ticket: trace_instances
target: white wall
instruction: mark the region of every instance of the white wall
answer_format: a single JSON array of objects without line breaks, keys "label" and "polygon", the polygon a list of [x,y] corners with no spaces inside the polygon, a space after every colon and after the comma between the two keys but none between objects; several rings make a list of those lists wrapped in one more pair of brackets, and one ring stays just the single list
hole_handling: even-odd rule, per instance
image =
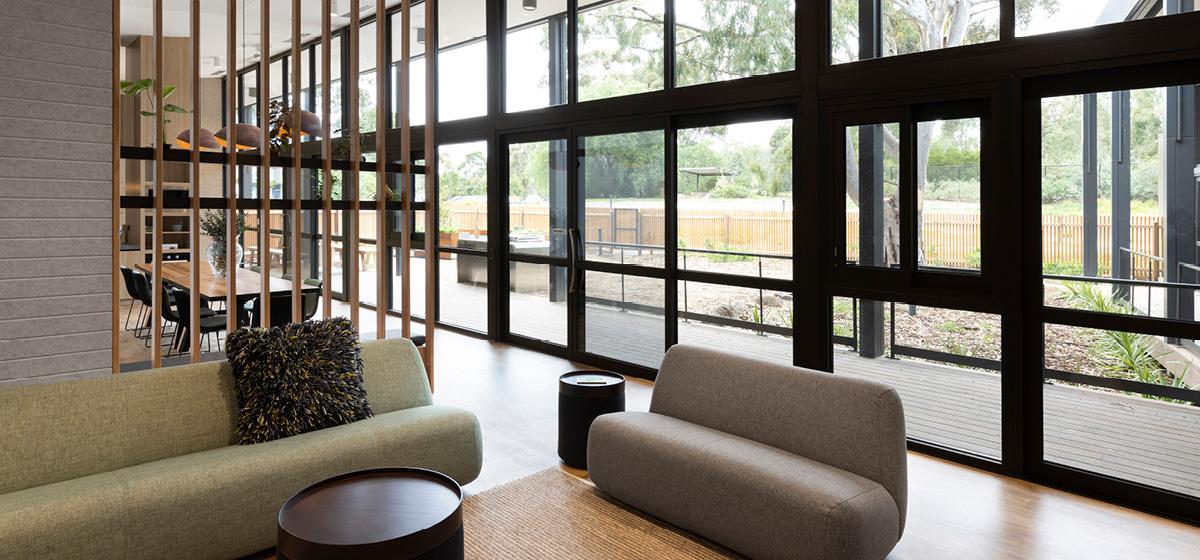
[{"label": "white wall", "polygon": [[0,16],[0,186],[0,386],[49,381],[108,373],[111,353],[110,314],[111,151],[111,0],[5,0]]}]

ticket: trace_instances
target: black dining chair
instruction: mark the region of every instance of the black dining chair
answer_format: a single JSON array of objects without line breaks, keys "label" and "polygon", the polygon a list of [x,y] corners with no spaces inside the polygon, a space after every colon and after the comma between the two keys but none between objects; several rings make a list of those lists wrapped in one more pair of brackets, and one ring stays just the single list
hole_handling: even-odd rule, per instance
[{"label": "black dining chair", "polygon": [[141,274],[125,266],[121,266],[120,270],[127,293],[131,296],[131,302],[124,325],[125,330],[130,330],[129,324],[133,314],[134,308],[138,306],[138,320],[136,324],[140,324],[142,319],[142,315],[145,311],[145,307],[138,296],[138,292],[135,283],[135,274]]},{"label": "black dining chair", "polygon": [[[292,302],[291,291],[271,294],[270,313],[270,327],[276,327],[284,326],[292,322]],[[301,295],[302,321],[306,321],[314,317],[318,309],[320,291],[306,291]],[[250,320],[253,327],[261,325],[259,300],[258,296],[250,303]]]},{"label": "black dining chair", "polygon": [[302,295],[302,302],[303,320],[307,321],[311,319],[316,315],[322,290],[322,281],[315,279],[306,279],[303,283],[307,286],[316,288],[316,290],[305,290]]},{"label": "black dining chair", "polygon": [[[162,323],[160,329],[160,335],[162,340],[166,340],[167,327],[172,326],[175,335],[178,336],[180,318],[173,305],[174,299],[170,289],[164,284],[160,285],[161,309],[161,313]],[[152,337],[147,337],[146,343],[146,347],[150,347]],[[167,356],[171,356],[170,349],[173,345],[173,341],[172,344],[168,349]]]},{"label": "black dining chair", "polygon": [[[178,322],[173,339],[172,347],[178,350],[179,355],[185,353],[190,350],[191,300],[191,294],[185,290],[175,290],[174,295],[175,306]],[[208,336],[217,332],[217,348],[220,352],[220,338],[219,333],[226,329],[226,316],[223,312],[207,316],[201,316],[200,321],[200,334],[208,344],[209,352],[213,348]]]},{"label": "black dining chair", "polygon": [[[142,303],[144,313],[139,321],[142,325],[134,331],[137,338],[145,340],[145,346],[149,347],[151,335],[153,300],[151,296],[151,280],[148,275],[134,271],[133,277],[135,294],[131,294]],[[174,305],[173,297],[168,289],[167,291],[168,297],[164,300],[164,313],[168,307]],[[217,312],[206,307],[202,307],[201,312],[202,317],[214,316]],[[163,286],[167,286],[164,281]]]},{"label": "black dining chair", "polygon": [[[140,326],[135,330],[135,337],[142,339],[149,339],[152,322],[152,311],[153,302],[150,290],[150,279],[144,274],[138,272],[133,275],[135,294],[131,294],[141,302],[143,312],[139,317],[139,322]],[[146,345],[148,348],[149,344],[147,341]]]}]

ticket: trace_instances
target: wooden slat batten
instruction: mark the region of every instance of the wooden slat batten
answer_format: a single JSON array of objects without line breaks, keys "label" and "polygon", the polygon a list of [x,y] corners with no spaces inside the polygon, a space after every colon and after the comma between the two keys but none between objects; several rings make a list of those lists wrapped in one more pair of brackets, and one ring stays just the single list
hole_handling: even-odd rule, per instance
[{"label": "wooden slat batten", "polygon": [[[190,54],[192,89],[192,109],[190,115],[190,180],[191,184],[189,250],[192,285],[198,285],[200,276],[200,268],[203,264],[200,257],[200,219],[201,215],[200,202],[201,193],[200,178],[200,118],[202,103],[199,56],[200,48],[200,0],[192,0],[190,8],[190,28],[191,50]],[[200,360],[200,314],[201,302],[199,297],[190,297],[190,302],[188,334],[191,361],[197,364]]]},{"label": "wooden slat batten", "polygon": [[410,31],[412,26],[411,19],[411,0],[402,0],[401,24],[401,46],[399,90],[400,138],[400,155],[404,181],[402,197],[401,238],[401,253],[400,257],[401,277],[401,335],[405,338],[411,338],[411,265],[413,220],[412,201],[415,190],[414,185],[415,176],[412,172],[411,123],[410,67],[411,61]]},{"label": "wooden slat batten", "polygon": [[121,48],[120,42],[121,32],[121,0],[112,0],[112,90],[111,94],[112,114],[112,161],[111,252],[111,357],[111,374],[120,373],[121,366],[120,355],[121,311],[120,230],[121,218],[120,197],[122,192],[120,147],[121,143],[121,92],[120,88]]},{"label": "wooden slat batten", "polygon": [[[271,229],[270,206],[271,147],[270,124],[270,1],[260,1],[260,18],[259,89],[257,93],[257,101],[259,112],[260,142],[259,149],[261,158],[258,182],[258,197],[260,204],[258,212],[258,237],[257,258],[261,273],[265,278],[270,276],[270,246]],[[268,282],[263,284],[258,303],[260,327],[267,328],[271,327],[270,291]]]},{"label": "wooden slat batten", "polygon": [[300,230],[302,222],[301,199],[302,195],[301,146],[302,137],[301,122],[301,38],[300,34],[301,10],[300,0],[292,0],[291,9],[292,22],[291,29],[291,82],[292,106],[290,127],[293,164],[292,169],[292,186],[291,193],[292,199],[290,237],[290,258],[292,266],[293,286],[291,298],[292,322],[299,322],[303,320],[301,293],[304,278],[301,263],[301,239]]},{"label": "wooden slat batten", "polygon": [[356,261],[359,247],[359,233],[361,150],[359,114],[359,56],[360,4],[359,0],[350,0],[349,45],[349,68],[345,69],[345,78],[348,82],[348,96],[347,105],[349,109],[350,175],[348,188],[343,188],[343,193],[348,193],[350,197],[350,220],[348,231],[344,232],[343,250],[343,265],[346,270],[349,283],[348,303],[350,308],[350,321],[362,331],[359,319],[360,311],[360,287],[359,270],[357,266],[345,266],[346,260]]},{"label": "wooden slat batten", "polygon": [[437,152],[435,132],[437,117],[437,51],[440,35],[438,28],[438,0],[425,0],[425,20],[426,26],[425,59],[426,68],[425,93],[425,125],[424,129],[425,163],[425,198],[426,202],[425,221],[425,329],[426,338],[424,358],[431,390],[434,389],[435,370],[434,365],[436,320],[436,268],[438,264],[437,246],[438,234]]},{"label": "wooden slat batten", "polygon": [[152,85],[155,102],[154,163],[154,201],[152,237],[154,270],[151,282],[152,314],[152,328],[151,339],[152,367],[159,368],[162,364],[162,320],[163,306],[169,304],[161,298],[162,274],[161,265],[162,259],[162,227],[164,200],[163,191],[164,157],[165,144],[162,77],[164,72],[163,55],[163,0],[155,0],[153,10],[154,65]]},{"label": "wooden slat batten", "polygon": [[386,147],[386,132],[390,127],[389,112],[385,110],[388,90],[388,71],[389,63],[386,46],[387,42],[388,20],[386,2],[377,1],[375,22],[376,94],[377,103],[375,132],[376,176],[376,226],[375,230],[376,270],[376,339],[385,339],[388,304],[386,266],[388,242],[387,230],[388,216],[386,205],[391,193],[386,165],[389,160]]},{"label": "wooden slat batten", "polygon": [[328,319],[332,314],[332,181],[331,111],[331,0],[322,0],[321,58],[321,109],[322,129],[321,133],[322,173],[322,231],[324,239],[321,256],[322,292],[322,317]]},{"label": "wooden slat batten", "polygon": [[238,327],[237,275],[239,262],[237,258],[238,240],[239,235],[237,201],[238,194],[237,137],[237,67],[236,34],[237,24],[237,0],[228,0],[227,5],[226,85],[225,122],[227,142],[226,152],[228,157],[225,171],[226,197],[226,242],[225,265],[227,293],[226,303],[227,315],[227,333],[233,333]]}]

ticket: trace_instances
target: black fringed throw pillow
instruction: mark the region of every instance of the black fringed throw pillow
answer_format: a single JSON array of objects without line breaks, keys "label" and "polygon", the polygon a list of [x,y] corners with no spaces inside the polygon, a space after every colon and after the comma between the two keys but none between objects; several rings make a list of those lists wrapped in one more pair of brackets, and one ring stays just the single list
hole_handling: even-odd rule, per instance
[{"label": "black fringed throw pillow", "polygon": [[363,383],[359,340],[353,324],[345,318],[290,324],[284,327],[239,329],[228,336],[226,351],[234,377],[234,388],[239,408],[238,428],[241,445],[261,443],[372,417]]}]

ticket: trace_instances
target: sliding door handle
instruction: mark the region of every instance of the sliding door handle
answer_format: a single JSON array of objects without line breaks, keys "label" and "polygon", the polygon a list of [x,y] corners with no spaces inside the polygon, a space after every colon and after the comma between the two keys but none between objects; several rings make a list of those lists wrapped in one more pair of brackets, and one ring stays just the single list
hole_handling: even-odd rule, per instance
[{"label": "sliding door handle", "polygon": [[568,293],[575,293],[577,286],[577,273],[579,256],[577,253],[577,230],[574,228],[567,228],[568,254],[567,258],[568,270]]}]

